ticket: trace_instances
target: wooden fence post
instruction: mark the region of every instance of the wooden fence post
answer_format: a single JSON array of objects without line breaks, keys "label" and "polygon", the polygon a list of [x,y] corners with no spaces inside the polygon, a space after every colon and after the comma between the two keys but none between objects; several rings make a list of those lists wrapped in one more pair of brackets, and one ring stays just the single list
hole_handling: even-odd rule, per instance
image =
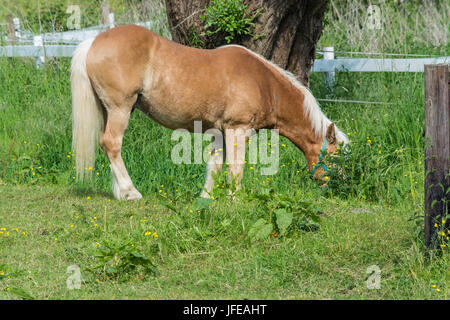
[{"label": "wooden fence post", "polygon": [[450,225],[450,219],[447,219],[444,227],[442,221],[449,213],[449,199],[450,193],[447,192],[450,186],[449,168],[450,160],[450,125],[449,120],[450,108],[449,65],[445,64],[438,65],[425,65],[424,75],[425,81],[425,137],[426,141],[425,160],[425,242],[428,247],[435,247],[438,243],[438,237],[442,236],[438,232],[447,229]]}]

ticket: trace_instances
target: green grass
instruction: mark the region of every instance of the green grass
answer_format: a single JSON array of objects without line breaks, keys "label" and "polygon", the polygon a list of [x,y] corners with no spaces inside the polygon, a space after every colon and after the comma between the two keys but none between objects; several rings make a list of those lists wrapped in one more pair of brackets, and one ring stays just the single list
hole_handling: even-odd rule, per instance
[{"label": "green grass", "polygon": [[[0,208],[2,215],[1,227],[7,228],[11,234],[1,236],[0,254],[2,263],[6,264],[9,281],[0,280],[0,299],[18,298],[10,290],[18,287],[36,298],[45,299],[148,299],[201,299],[205,298],[292,299],[336,298],[341,299],[449,299],[448,255],[425,262],[421,248],[415,242],[408,213],[408,203],[393,206],[322,198],[308,198],[322,208],[326,216],[321,220],[319,231],[300,233],[288,238],[271,238],[256,242],[249,241],[245,235],[252,220],[254,205],[240,199],[233,201],[225,199],[214,204],[212,221],[186,209],[179,214],[168,211],[154,194],[146,195],[142,201],[130,203],[111,201],[109,194],[82,189],[47,186],[1,186]],[[101,247],[105,238],[130,239],[142,254],[152,257],[160,273],[156,277],[139,272],[113,279],[84,270],[94,264],[92,253],[99,242]],[[66,268],[74,264],[79,265],[84,280],[80,290],[68,290],[66,286]],[[371,265],[378,265],[381,270],[381,290],[368,290],[366,284],[366,268]],[[144,235],[146,231],[157,232],[159,238]],[[442,292],[435,292],[434,283]]]},{"label": "green grass", "polygon": [[[423,80],[421,74],[338,74],[336,93],[337,98],[371,98],[393,102],[394,105],[377,106],[330,104],[322,106],[325,113],[350,135],[353,146],[360,146],[352,160],[369,173],[364,180],[355,182],[355,193],[350,195],[332,189],[327,192],[316,182],[309,179],[303,154],[285,139],[281,140],[280,171],[269,179],[259,175],[259,165],[253,171],[246,167],[243,189],[233,200],[220,192],[210,208],[197,213],[195,205],[204,177],[205,165],[175,165],[170,160],[171,132],[154,123],[138,112],[134,112],[124,142],[124,157],[132,179],[145,198],[132,204],[113,200],[110,188],[110,174],[105,157],[99,152],[93,183],[89,186],[78,186],[73,179],[74,172],[71,154],[70,87],[67,61],[60,61],[36,72],[31,61],[0,60],[1,91],[9,93],[1,96],[0,141],[0,157],[2,165],[0,172],[0,227],[6,230],[0,237],[0,264],[6,274],[0,281],[0,298],[21,298],[14,290],[18,287],[37,299],[100,298],[375,298],[405,299],[410,298],[449,298],[448,252],[444,251],[443,257],[426,260],[422,241],[423,197]],[[252,241],[247,233],[256,220],[267,217],[259,202],[249,199],[248,195],[263,192],[269,187],[278,195],[290,197],[300,196],[304,202],[320,208],[324,213],[316,231],[295,230],[283,237],[272,237]],[[99,270],[87,271],[96,264],[95,251],[109,241],[133,243],[139,252],[156,264],[159,275],[146,274],[143,269],[111,275]],[[84,279],[81,290],[66,289],[67,266],[80,265]],[[380,290],[368,290],[366,269],[371,265],[380,266],[382,279]],[[314,94],[319,98],[326,93],[320,74],[314,74],[311,81]],[[157,232],[158,238],[146,236],[146,232]],[[370,187],[384,185],[375,194]],[[435,284],[441,291],[436,293]]]}]

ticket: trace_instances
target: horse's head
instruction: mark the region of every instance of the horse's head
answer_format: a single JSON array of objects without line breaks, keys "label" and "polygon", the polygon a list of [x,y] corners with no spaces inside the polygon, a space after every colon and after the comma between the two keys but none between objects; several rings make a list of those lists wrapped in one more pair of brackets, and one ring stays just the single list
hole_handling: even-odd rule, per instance
[{"label": "horse's head", "polygon": [[319,180],[325,181],[329,179],[326,175],[328,171],[328,167],[325,165],[324,161],[326,157],[333,156],[338,150],[340,148],[335,126],[333,122],[327,128],[325,137],[322,141],[322,145],[320,149],[314,156],[309,159],[308,164],[311,176]]}]

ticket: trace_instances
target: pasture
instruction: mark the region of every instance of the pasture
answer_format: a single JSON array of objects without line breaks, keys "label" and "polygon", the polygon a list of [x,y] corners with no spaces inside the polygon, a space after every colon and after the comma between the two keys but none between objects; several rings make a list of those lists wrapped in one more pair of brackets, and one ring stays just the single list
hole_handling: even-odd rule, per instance
[{"label": "pasture", "polygon": [[[76,182],[71,142],[70,59],[53,59],[37,70],[33,60],[0,58],[0,299],[36,298],[41,299],[284,299],[450,299],[450,263],[448,246],[427,257],[423,242],[424,156],[424,82],[422,73],[336,73],[335,99],[380,101],[388,104],[321,103],[322,110],[351,140],[350,153],[344,153],[335,160],[341,170],[331,171],[329,181],[324,184],[310,179],[305,159],[299,150],[285,138],[280,139],[280,171],[274,176],[261,176],[259,165],[246,165],[242,189],[231,199],[224,174],[213,190],[214,199],[207,203],[198,199],[204,180],[205,164],[176,165],[171,160],[171,131],[154,123],[139,111],[133,112],[123,143],[123,157],[132,180],[144,198],[135,202],[120,202],[113,199],[110,185],[111,175],[106,156],[99,149],[92,183],[82,185]],[[352,49],[345,34],[332,26],[343,24],[330,16],[320,46],[335,38],[335,47],[344,50]],[[436,45],[405,39],[404,53],[441,54],[448,52],[448,43]],[[316,99],[330,95],[322,75],[313,73],[309,85]],[[80,267],[81,289],[69,290],[65,281],[72,275],[66,269],[74,264]],[[281,234],[273,213],[280,209],[291,212],[295,217]],[[381,272],[379,289],[367,288],[374,273],[367,270],[376,265]],[[267,237],[258,225],[258,220],[274,230]],[[394,52],[398,47],[396,42],[383,44],[386,51]]]}]

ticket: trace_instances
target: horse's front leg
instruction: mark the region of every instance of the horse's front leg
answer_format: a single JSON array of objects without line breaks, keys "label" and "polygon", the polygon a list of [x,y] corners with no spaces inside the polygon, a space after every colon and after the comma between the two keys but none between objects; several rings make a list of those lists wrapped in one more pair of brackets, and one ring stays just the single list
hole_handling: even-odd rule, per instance
[{"label": "horse's front leg", "polygon": [[213,173],[216,173],[222,170],[225,157],[225,153],[224,149],[226,149],[223,144],[223,140],[222,135],[218,136],[215,136],[212,145],[211,154],[207,165],[205,183],[201,196],[203,198],[210,198],[210,193],[212,189],[214,183]]},{"label": "horse's front leg", "polygon": [[239,128],[235,129],[227,129],[225,133],[225,137],[226,151],[228,167],[228,179],[230,184],[234,183],[235,187],[234,191],[238,191],[241,187],[241,181],[243,176],[245,160],[245,153],[248,140],[252,133],[250,129]]},{"label": "horse's front leg", "polygon": [[100,135],[100,143],[101,147],[107,156],[111,167],[113,183],[113,193],[116,199],[121,200],[137,200],[142,198],[142,196],[135,188],[127,171],[121,155],[122,142],[124,134],[129,122],[130,112],[124,111],[117,109],[112,110],[110,108],[107,112],[106,123]]}]

